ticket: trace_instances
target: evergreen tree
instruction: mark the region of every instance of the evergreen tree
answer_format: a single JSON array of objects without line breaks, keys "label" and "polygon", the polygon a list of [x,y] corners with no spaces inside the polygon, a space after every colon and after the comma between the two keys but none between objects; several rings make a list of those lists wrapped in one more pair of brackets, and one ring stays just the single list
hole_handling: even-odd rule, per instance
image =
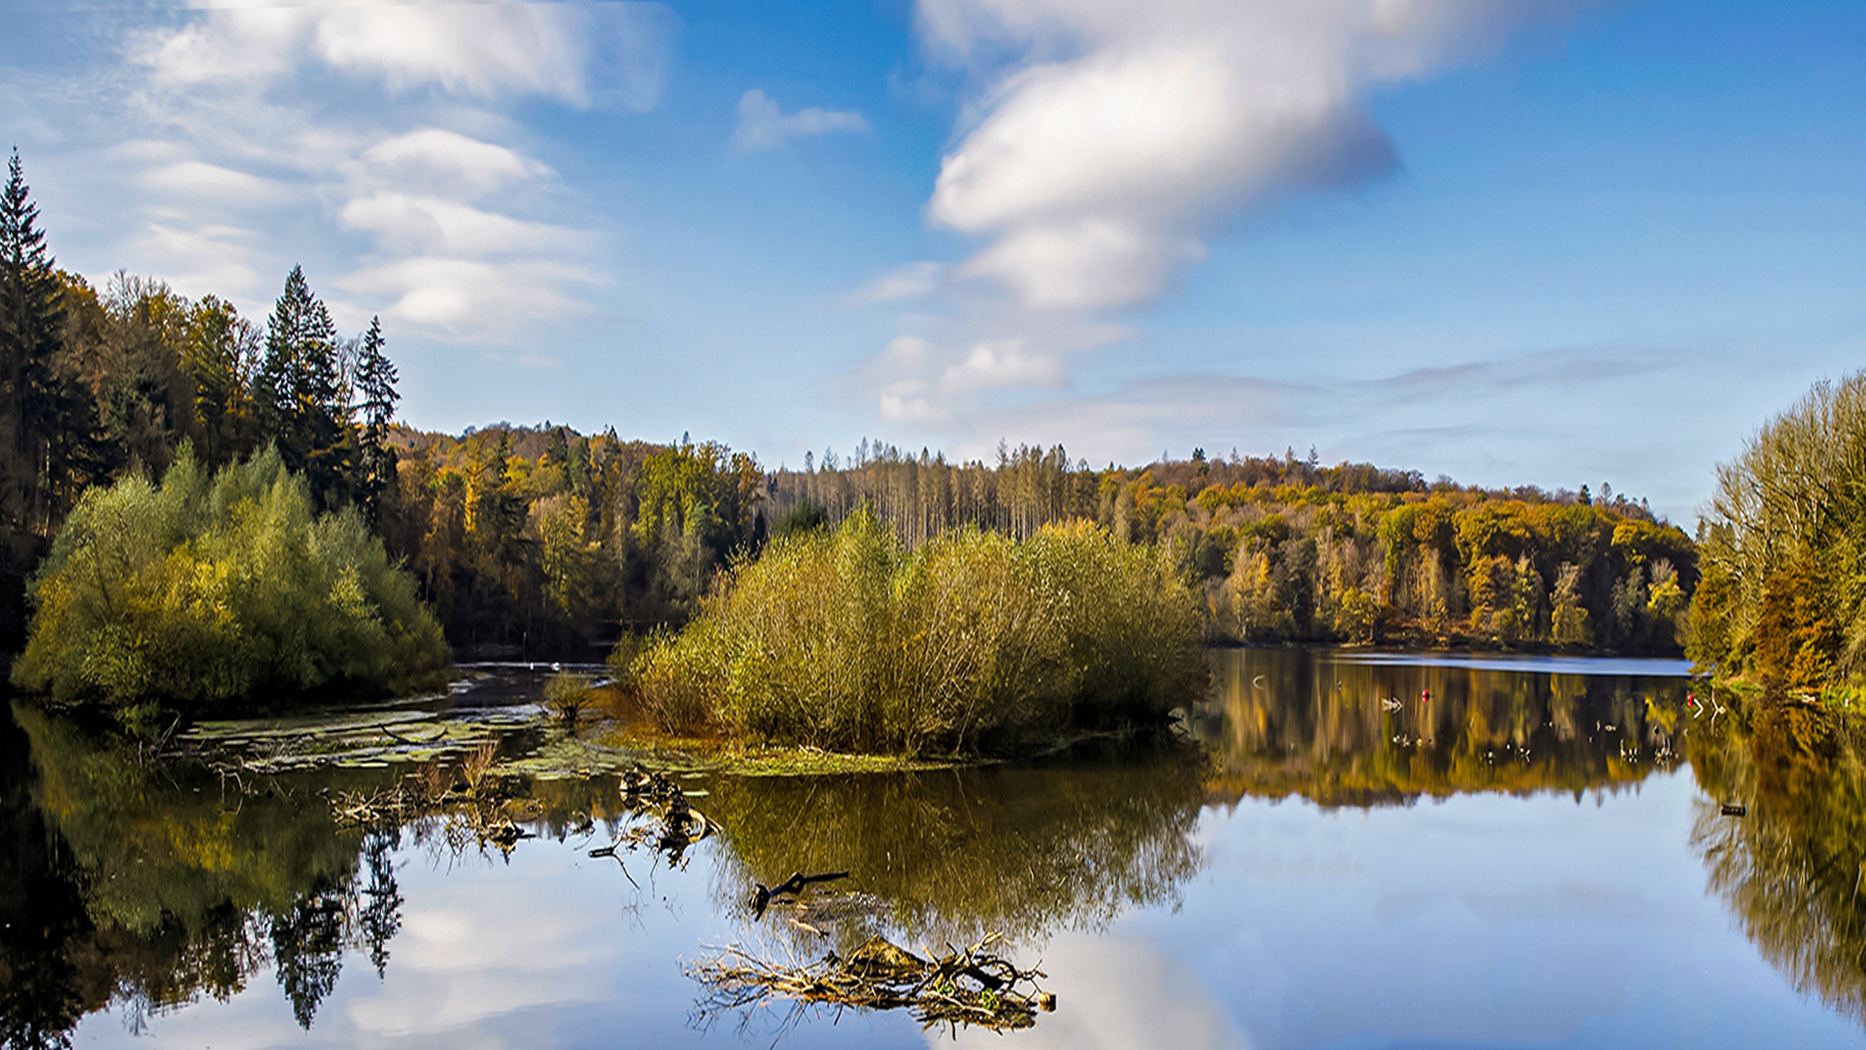
[{"label": "evergreen tree", "polygon": [[265,431],[273,436],[288,467],[305,473],[320,506],[331,509],[347,501],[354,468],[355,442],[350,430],[336,327],[325,305],[312,293],[300,267],[294,265],[268,324],[266,347],[255,389]]},{"label": "evergreen tree", "polygon": [[9,160],[5,189],[0,194],[0,518],[10,529],[43,537],[52,533],[84,484],[100,479],[107,466],[93,403],[81,385],[58,367],[63,321],[61,279],[53,265],[16,149]]},{"label": "evergreen tree", "polygon": [[394,483],[397,455],[389,443],[389,428],[400,396],[395,387],[399,377],[394,365],[383,352],[384,339],[378,317],[374,317],[360,345],[355,369],[355,383],[361,426],[358,436],[359,460],[358,499],[372,523],[378,520],[381,499]]}]

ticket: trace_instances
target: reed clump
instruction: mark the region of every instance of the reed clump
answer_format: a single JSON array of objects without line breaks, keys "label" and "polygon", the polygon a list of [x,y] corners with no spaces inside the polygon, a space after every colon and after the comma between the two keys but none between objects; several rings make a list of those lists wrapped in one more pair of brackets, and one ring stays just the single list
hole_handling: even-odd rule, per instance
[{"label": "reed clump", "polygon": [[948,531],[911,550],[867,512],[857,512],[834,531],[796,532],[773,543],[758,560],[734,567],[685,630],[653,640],[632,663],[632,684],[645,711],[667,732],[713,731],[835,750],[907,754],[959,754],[1010,748],[1068,730],[1160,722],[1170,709],[1195,697],[1205,681],[1197,597],[1157,548],[1125,544],[1089,522],[1048,525],[1024,542],[972,528]]}]

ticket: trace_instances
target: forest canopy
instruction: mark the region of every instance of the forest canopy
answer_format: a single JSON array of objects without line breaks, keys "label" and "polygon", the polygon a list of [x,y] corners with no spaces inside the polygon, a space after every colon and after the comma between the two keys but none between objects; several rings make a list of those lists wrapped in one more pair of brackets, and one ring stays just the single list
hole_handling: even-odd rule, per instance
[{"label": "forest canopy", "polygon": [[1211,456],[1100,468],[1070,457],[1062,447],[1001,446],[994,457],[963,461],[863,440],[846,459],[828,450],[774,470],[746,452],[705,440],[649,441],[552,425],[497,424],[451,436],[397,423],[398,378],[380,322],[345,336],[303,269],[292,267],[268,313],[250,318],[216,294],[189,299],[157,279],[119,273],[97,283],[56,267],[15,155],[0,204],[0,652],[25,642],[26,583],[87,491],[133,479],[159,486],[189,444],[199,468],[210,472],[273,447],[284,467],[303,476],[313,513],[350,510],[414,578],[415,597],[433,613],[448,643],[468,657],[590,657],[628,635],[687,623],[728,565],[757,557],[771,539],[836,527],[862,506],[909,551],[967,528],[1024,542],[1051,525],[1087,520],[1117,541],[1156,549],[1195,595],[1206,640],[1257,643],[1304,641],[1677,653],[1698,574],[1696,548],[1686,534],[1622,495],[1526,487],[1484,489],[1366,463],[1322,464],[1316,455]]}]

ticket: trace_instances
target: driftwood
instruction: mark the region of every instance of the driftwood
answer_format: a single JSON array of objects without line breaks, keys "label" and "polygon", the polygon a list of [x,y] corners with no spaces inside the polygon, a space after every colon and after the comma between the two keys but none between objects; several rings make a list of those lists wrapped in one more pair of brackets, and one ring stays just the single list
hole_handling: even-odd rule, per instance
[{"label": "driftwood", "polygon": [[995,932],[976,945],[935,958],[922,958],[879,937],[872,937],[843,959],[832,951],[816,963],[779,962],[760,958],[737,946],[729,946],[685,971],[709,990],[697,1008],[702,1019],[733,1011],[748,1011],[775,1001],[865,1009],[909,1009],[925,1029],[938,1025],[974,1025],[1001,1031],[1034,1026],[1037,1012],[1055,1009],[1055,995],[1042,991],[1036,981],[1046,975],[1039,969],[1022,970],[992,950],[1004,940]]},{"label": "driftwood", "polygon": [[623,829],[611,844],[589,851],[592,857],[617,856],[619,850],[647,843],[668,856],[670,864],[678,863],[687,847],[710,836],[718,827],[691,805],[684,792],[666,775],[645,768],[638,764],[622,776],[619,788],[623,804],[632,814],[649,814],[653,819],[649,827],[633,826]]},{"label": "driftwood", "polygon": [[536,808],[536,804],[513,796],[502,782],[484,776],[484,768],[474,769],[471,762],[464,774],[471,779],[451,783],[448,774],[438,765],[427,767],[397,783],[371,793],[337,792],[328,799],[334,821],[340,825],[371,827],[396,827],[423,818],[446,818],[445,838],[458,851],[477,843],[480,847],[491,845],[508,852],[519,840],[535,836],[512,819],[512,813]]},{"label": "driftwood", "polygon": [[808,884],[831,881],[848,878],[849,872],[830,872],[807,875],[797,871],[784,881],[773,887],[767,887],[761,883],[754,883],[754,893],[751,903],[754,919],[761,919],[773,900],[783,896],[795,896]]}]

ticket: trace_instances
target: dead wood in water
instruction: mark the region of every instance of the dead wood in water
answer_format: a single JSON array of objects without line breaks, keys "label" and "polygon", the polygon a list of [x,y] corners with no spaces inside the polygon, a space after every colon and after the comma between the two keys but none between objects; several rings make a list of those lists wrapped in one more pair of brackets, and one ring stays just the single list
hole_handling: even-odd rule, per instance
[{"label": "dead wood in water", "polygon": [[691,805],[684,791],[667,776],[638,764],[622,776],[619,788],[623,805],[633,814],[650,817],[648,825],[632,825],[622,829],[611,844],[590,851],[590,857],[618,857],[618,850],[651,843],[655,851],[667,855],[670,865],[679,864],[687,847],[713,834],[719,828]]},{"label": "dead wood in water", "polygon": [[777,1001],[866,1009],[909,1009],[925,1029],[938,1025],[973,1025],[1003,1031],[1034,1026],[1038,1010],[1054,1010],[1055,996],[1040,989],[1036,981],[1046,975],[1039,969],[1022,970],[992,950],[1004,940],[995,932],[973,946],[930,959],[915,955],[879,937],[872,937],[844,958],[831,951],[819,962],[802,964],[764,959],[734,945],[688,968],[687,975],[708,988],[697,1009],[702,1020],[733,1011],[746,1011]]},{"label": "dead wood in water", "polygon": [[487,775],[491,762],[491,749],[483,747],[474,755],[470,755],[456,778],[453,772],[438,764],[430,764],[387,787],[368,793],[346,791],[333,794],[329,800],[333,819],[340,825],[366,827],[396,827],[426,818],[445,818],[445,839],[458,853],[475,844],[481,847],[492,845],[507,853],[520,839],[534,837],[512,818],[535,815],[537,804],[512,792],[506,779]]},{"label": "dead wood in water", "polygon": [[754,895],[751,903],[754,919],[761,919],[773,900],[785,896],[795,896],[808,884],[838,880],[849,877],[849,872],[830,872],[807,875],[797,871],[786,880],[773,887],[767,887],[761,883],[754,883]]}]

